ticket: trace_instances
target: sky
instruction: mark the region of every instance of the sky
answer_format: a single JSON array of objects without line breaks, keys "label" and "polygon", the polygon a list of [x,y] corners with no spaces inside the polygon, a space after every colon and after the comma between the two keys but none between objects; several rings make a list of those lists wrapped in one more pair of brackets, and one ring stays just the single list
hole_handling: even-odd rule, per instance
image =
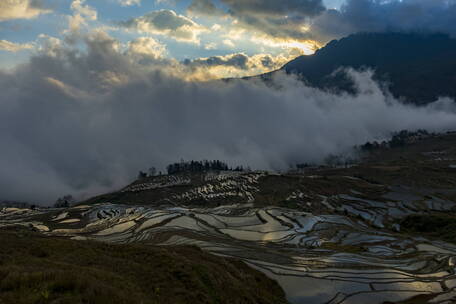
[{"label": "sky", "polygon": [[139,171],[155,165],[161,171],[170,163],[180,160],[220,159],[234,166],[241,165],[256,169],[283,170],[296,163],[321,163],[329,154],[353,155],[353,147],[371,140],[388,138],[391,132],[424,128],[433,131],[456,129],[456,107],[454,101],[443,97],[424,107],[402,104],[373,80],[372,71],[346,71],[357,87],[356,95],[338,94],[309,87],[291,75],[276,73],[273,79],[274,86],[269,86],[255,79],[223,81],[219,78],[254,75],[275,70],[297,56],[311,53],[331,40],[359,32],[407,31],[456,33],[456,0],[183,0],[0,0],[0,200],[27,201],[50,206],[59,196],[71,194],[80,199],[121,188],[132,181]]},{"label": "sky", "polygon": [[311,54],[329,41],[360,31],[379,31],[387,29],[410,30],[429,30],[449,32],[455,31],[455,0],[235,0],[2,0],[0,4],[0,68],[12,68],[40,52],[46,51],[50,44],[61,43],[80,49],[84,48],[81,37],[95,31],[102,31],[119,42],[119,49],[126,51],[130,50],[150,57],[175,61],[199,71],[204,69],[205,75],[195,72],[196,77],[211,78],[234,77],[252,75],[277,69],[290,60],[302,54]]},{"label": "sky", "polygon": [[[242,1],[208,0],[2,0],[0,7],[0,68],[11,68],[26,60],[31,56],[43,50],[50,42],[63,41],[67,43],[76,36],[95,31],[102,31],[119,41],[120,47],[125,50],[133,46],[156,57],[186,62],[189,66],[194,59],[194,66],[210,67],[212,77],[231,77],[252,75],[278,68],[288,61],[302,54],[311,54],[321,45],[319,41],[306,36],[304,29],[295,31],[292,27],[305,27],[307,22],[306,18],[321,11],[325,5],[332,8],[339,8],[342,0],[328,0],[324,2],[309,0],[290,0],[291,6],[279,6],[280,12],[276,12],[277,1],[253,1],[244,7]],[[267,27],[277,27],[279,31],[263,30],[263,18],[270,19],[266,23]],[[263,12],[253,13],[258,5],[266,8]],[[210,62],[206,60],[214,56]],[[76,42],[72,47],[78,47]]]}]

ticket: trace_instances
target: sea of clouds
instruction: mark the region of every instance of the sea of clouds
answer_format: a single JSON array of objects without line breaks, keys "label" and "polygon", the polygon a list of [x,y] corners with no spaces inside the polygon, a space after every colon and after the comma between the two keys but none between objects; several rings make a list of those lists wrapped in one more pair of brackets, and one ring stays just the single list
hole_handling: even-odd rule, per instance
[{"label": "sea of clouds", "polygon": [[407,129],[412,130],[423,128],[432,131],[443,131],[456,128],[456,104],[448,98],[442,98],[424,108],[401,104],[372,79],[372,71],[346,71],[354,81],[358,91],[356,95],[332,93],[309,87],[292,76],[276,73],[273,87],[257,80],[209,81],[187,81],[179,67],[139,60],[130,54],[119,52],[113,40],[103,35],[95,35],[85,40],[86,46],[84,52],[70,48],[53,46],[33,56],[29,61],[10,70],[0,70],[0,198],[6,200],[18,200],[50,204],[59,196],[69,193],[81,198],[116,189],[133,180],[139,170],[154,166],[163,171],[168,163],[180,160],[222,159],[233,165],[242,164],[257,169],[286,169],[291,164],[306,162],[320,162],[328,155],[350,151],[352,147],[370,140],[388,137],[391,132]]}]

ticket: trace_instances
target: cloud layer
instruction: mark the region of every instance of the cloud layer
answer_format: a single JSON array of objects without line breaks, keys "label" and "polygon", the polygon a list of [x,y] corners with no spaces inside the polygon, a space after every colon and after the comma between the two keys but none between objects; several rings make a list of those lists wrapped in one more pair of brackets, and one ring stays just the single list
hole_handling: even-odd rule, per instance
[{"label": "cloud layer", "polygon": [[163,69],[151,59],[148,65],[141,63],[129,52],[120,51],[115,40],[102,33],[96,33],[85,39],[86,53],[56,44],[51,52],[41,53],[12,71],[0,71],[0,140],[2,147],[0,158],[0,192],[4,199],[25,200],[50,204],[58,196],[69,193],[82,197],[117,188],[131,180],[139,170],[153,165],[162,169],[167,163],[182,159],[222,159],[234,164],[250,165],[254,168],[273,169],[287,168],[289,163],[321,161],[327,154],[349,151],[352,146],[403,129],[427,128],[433,130],[456,128],[456,109],[453,101],[441,100],[422,109],[400,104],[385,93],[372,80],[370,72],[349,72],[358,86],[358,95],[336,95],[308,87],[290,76],[277,75],[275,89],[254,81],[237,81],[187,82],[179,66]]},{"label": "cloud layer", "polygon": [[199,25],[187,17],[177,14],[171,10],[160,10],[156,11],[153,11],[143,16],[131,19],[120,24],[123,26],[131,29],[135,29],[141,32],[146,33],[162,35],[166,35],[179,41],[198,43],[198,36],[200,33],[205,31],[205,28]]},{"label": "cloud layer", "polygon": [[228,7],[228,11],[225,12],[217,8],[211,0],[193,0],[188,9],[192,14],[201,14],[210,16],[227,14],[236,20],[236,24],[238,27],[255,31],[277,39],[296,39],[300,40],[309,38],[309,33],[302,28],[306,27],[311,17],[317,16],[325,10],[321,0],[290,0],[282,1],[268,0],[264,1],[254,0],[221,0],[222,4]]},{"label": "cloud layer", "polygon": [[322,40],[337,38],[353,33],[360,32],[406,31],[421,32],[442,32],[456,36],[456,0],[391,0],[387,1],[369,0],[347,0],[340,10],[327,10],[314,19],[311,26],[311,30],[314,36]]},{"label": "cloud layer", "polygon": [[51,11],[43,6],[42,1],[38,0],[2,0],[0,3],[0,22],[3,21],[17,19],[27,19],[34,18],[41,14],[49,13]]},{"label": "cloud layer", "polygon": [[30,43],[21,44],[19,43],[15,43],[5,40],[0,40],[0,50],[2,50],[12,52],[17,52],[21,50],[28,49],[32,49],[33,47],[34,46]]},{"label": "cloud layer", "polygon": [[226,10],[216,6],[212,0],[193,0],[188,8],[190,13],[211,16],[229,16],[235,20],[235,27],[262,34],[272,40],[295,40],[299,41],[311,39],[321,43],[325,43],[332,39],[339,38],[357,32],[408,31],[442,32],[456,35],[456,0],[346,0],[339,10],[325,8],[321,0],[288,0],[278,1],[270,0],[266,1],[252,0],[220,0]]},{"label": "cloud layer", "polygon": [[280,69],[285,64],[295,57],[293,53],[285,55],[272,56],[268,54],[258,54],[251,56],[249,56],[243,53],[235,53],[223,56],[214,56],[203,58],[199,58],[191,60],[187,59],[182,62],[184,68],[187,68],[187,73],[193,73],[196,79],[199,74],[205,73],[198,79],[211,78],[209,79],[220,78],[226,78],[250,76],[255,76],[270,71]]}]

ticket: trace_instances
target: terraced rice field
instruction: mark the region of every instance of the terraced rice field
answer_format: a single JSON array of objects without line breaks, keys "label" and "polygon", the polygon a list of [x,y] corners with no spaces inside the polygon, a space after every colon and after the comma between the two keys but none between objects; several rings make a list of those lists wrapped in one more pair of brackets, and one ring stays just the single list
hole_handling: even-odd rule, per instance
[{"label": "terraced rice field", "polygon": [[[391,188],[377,200],[368,199],[360,192],[355,190],[340,195],[318,196],[320,201],[316,202],[314,197],[311,204],[323,206],[324,212],[308,212],[272,206],[259,207],[250,202],[257,188],[253,186],[255,179],[245,178],[250,188],[244,187],[252,196],[244,195],[245,203],[206,208],[164,206],[137,206],[106,203],[79,206],[66,209],[22,209],[6,208],[0,211],[0,226],[23,225],[53,236],[62,236],[82,241],[89,239],[105,242],[124,243],[141,243],[167,246],[186,244],[196,245],[216,255],[239,258],[279,282],[291,303],[325,303],[329,304],[382,303],[397,303],[410,300],[406,303],[454,303],[456,299],[456,245],[400,233],[401,228],[397,221],[410,214],[453,210],[456,206],[454,202],[429,195],[408,192],[401,188]],[[188,191],[196,195],[210,195],[211,189],[223,189],[207,185]],[[234,183],[230,177],[219,178],[211,176],[210,181],[223,182],[227,190],[235,192],[232,187]],[[287,196],[287,200],[302,200],[307,195],[297,190]],[[180,193],[180,199],[192,196]]]}]

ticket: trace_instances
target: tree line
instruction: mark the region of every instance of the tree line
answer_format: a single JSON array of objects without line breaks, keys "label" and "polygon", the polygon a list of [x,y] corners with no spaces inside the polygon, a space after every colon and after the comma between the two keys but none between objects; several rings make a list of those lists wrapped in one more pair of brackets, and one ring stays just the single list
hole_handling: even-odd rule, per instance
[{"label": "tree line", "polygon": [[[197,161],[193,160],[189,161],[184,161],[182,160],[179,162],[172,163],[166,166],[166,171],[168,175],[171,175],[181,173],[196,172],[219,171],[236,171],[240,172],[245,171],[250,171],[249,167],[244,168],[243,166],[230,167],[227,163],[219,160],[207,160]],[[145,172],[141,170],[138,175],[138,179],[143,179],[148,177],[152,177],[157,175],[157,171],[155,167],[151,167]],[[158,175],[162,175],[162,171],[158,171]]]},{"label": "tree line", "polygon": [[234,168],[228,166],[225,162],[218,160],[209,160],[197,161],[191,160],[193,161],[183,161],[170,164],[166,167],[168,175],[185,172],[196,172],[217,171],[246,171],[242,166],[238,166]]},{"label": "tree line", "polygon": [[401,147],[427,137],[435,135],[423,129],[420,129],[416,131],[401,130],[403,131],[392,133],[391,139],[387,141],[385,140],[381,142],[376,141],[368,142],[360,146],[361,151],[370,151],[375,150],[381,148],[394,148]]}]

